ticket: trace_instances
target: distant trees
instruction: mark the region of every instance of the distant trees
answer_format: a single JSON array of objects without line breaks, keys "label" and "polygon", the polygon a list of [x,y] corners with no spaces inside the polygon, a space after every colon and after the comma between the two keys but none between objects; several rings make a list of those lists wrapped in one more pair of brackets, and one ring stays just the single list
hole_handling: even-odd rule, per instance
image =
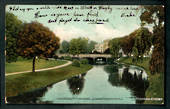
[{"label": "distant trees", "polygon": [[69,42],[64,40],[61,44],[61,48],[60,53],[68,53],[69,51]]},{"label": "distant trees", "polygon": [[69,52],[71,54],[75,55],[79,55],[81,53],[87,53],[87,48],[88,40],[85,38],[80,38],[82,37],[78,38],[75,38],[70,41]]},{"label": "distant trees", "polygon": [[59,47],[59,38],[55,36],[55,34],[46,27],[41,24],[37,22],[33,22],[29,23],[25,23],[22,30],[19,33],[19,38],[17,42],[18,49],[17,50],[18,54],[25,58],[33,58],[33,67],[32,71],[35,72],[35,60],[36,56],[41,57],[50,57],[55,54],[56,51]]},{"label": "distant trees", "polygon": [[86,53],[84,54],[88,53],[86,54],[92,53],[93,49],[94,51],[95,46],[97,43],[97,42],[89,40],[89,39],[82,37],[78,37],[80,38],[75,38],[73,39],[69,42],[64,40],[61,44],[60,53],[69,53],[75,55],[77,55],[81,53]]},{"label": "distant trees", "polygon": [[164,27],[165,18],[164,11],[164,6],[162,5],[157,5],[153,6],[146,6],[142,7],[144,8],[142,13],[140,17],[141,21],[142,21],[142,25],[153,24],[153,41],[154,49],[152,55],[152,57],[150,63],[150,69],[152,73],[159,73],[164,72],[164,60],[165,56],[164,39],[165,38]]},{"label": "distant trees", "polygon": [[6,35],[5,33],[6,37],[6,61],[8,62],[12,62],[17,60],[18,55],[16,51],[17,49],[17,40],[19,31],[22,29],[22,21],[20,21],[14,14],[7,12],[6,13],[5,15],[6,19],[5,31]]},{"label": "distant trees", "polygon": [[95,45],[98,43],[94,41],[89,41],[87,47],[87,53],[93,53],[91,52],[95,49]]}]

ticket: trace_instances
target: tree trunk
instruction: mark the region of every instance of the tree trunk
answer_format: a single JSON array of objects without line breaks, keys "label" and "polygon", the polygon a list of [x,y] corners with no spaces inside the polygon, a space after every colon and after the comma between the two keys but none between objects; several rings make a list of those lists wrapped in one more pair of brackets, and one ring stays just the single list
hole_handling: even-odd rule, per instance
[{"label": "tree trunk", "polygon": [[35,72],[35,61],[36,57],[34,55],[33,59],[33,63],[32,72]]}]

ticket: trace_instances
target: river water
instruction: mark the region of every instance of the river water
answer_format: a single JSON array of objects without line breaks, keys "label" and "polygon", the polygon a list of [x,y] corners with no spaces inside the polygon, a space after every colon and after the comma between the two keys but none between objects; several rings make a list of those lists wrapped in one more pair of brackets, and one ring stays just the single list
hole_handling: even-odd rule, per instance
[{"label": "river water", "polygon": [[55,103],[78,104],[140,104],[144,102],[143,98],[145,98],[145,92],[149,85],[149,83],[147,80],[147,76],[146,72],[142,68],[134,66],[128,66],[120,64],[116,64],[110,65],[94,65],[92,69],[87,72],[68,79],[54,84],[49,86],[42,89],[37,90],[33,92],[29,92],[15,97],[8,98],[8,102],[11,103],[34,103],[38,104],[45,103],[52,103],[57,104]]}]

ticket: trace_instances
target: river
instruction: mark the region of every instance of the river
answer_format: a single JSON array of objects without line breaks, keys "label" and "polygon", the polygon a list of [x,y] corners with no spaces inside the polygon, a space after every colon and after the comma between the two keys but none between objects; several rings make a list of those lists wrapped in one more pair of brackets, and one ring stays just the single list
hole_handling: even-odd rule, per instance
[{"label": "river", "polygon": [[62,81],[48,86],[48,87],[31,92],[26,93],[15,97],[8,98],[8,102],[11,103],[33,103],[37,104],[46,103],[52,104],[59,103],[64,104],[62,103],[69,104],[141,104],[144,102],[143,98],[145,98],[145,92],[149,85],[149,83],[147,79],[148,78],[146,73],[145,70],[139,67],[130,65],[130,66],[114,63],[116,64],[110,65],[93,65],[93,68],[87,72]]}]

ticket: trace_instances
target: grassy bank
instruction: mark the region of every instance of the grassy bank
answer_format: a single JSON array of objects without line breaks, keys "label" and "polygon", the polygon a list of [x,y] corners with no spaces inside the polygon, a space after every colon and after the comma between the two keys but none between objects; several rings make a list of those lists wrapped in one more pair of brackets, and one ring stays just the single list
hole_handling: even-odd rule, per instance
[{"label": "grassy bank", "polygon": [[24,92],[35,90],[35,89],[44,87],[50,84],[58,82],[73,76],[82,73],[84,73],[91,69],[93,67],[90,65],[85,65],[81,64],[80,67],[75,67],[71,65],[58,69],[51,70],[47,71],[45,71],[33,73],[22,74],[16,75],[7,76],[6,79],[6,96],[15,96]]},{"label": "grassy bank", "polygon": [[[147,90],[146,91],[146,98],[164,98],[164,75],[163,73],[151,75],[149,68],[149,62],[150,58],[145,58],[144,57],[143,62],[132,63],[132,58],[122,58],[118,61],[124,63],[131,65],[129,64],[131,64],[139,66],[143,68],[144,68],[147,73],[149,77],[149,82],[150,84]],[[148,101],[143,102],[146,104],[162,104],[162,101],[152,101],[148,100]]]},{"label": "grassy bank", "polygon": [[[23,71],[31,71],[32,69],[32,61],[31,59],[29,60],[21,60],[14,62],[4,64],[6,65],[6,73],[18,72]],[[59,65],[65,64],[67,61],[57,60],[58,61],[54,60],[50,60],[38,59],[37,61],[36,59],[35,68],[36,70],[39,69],[47,68],[52,67]]]}]

